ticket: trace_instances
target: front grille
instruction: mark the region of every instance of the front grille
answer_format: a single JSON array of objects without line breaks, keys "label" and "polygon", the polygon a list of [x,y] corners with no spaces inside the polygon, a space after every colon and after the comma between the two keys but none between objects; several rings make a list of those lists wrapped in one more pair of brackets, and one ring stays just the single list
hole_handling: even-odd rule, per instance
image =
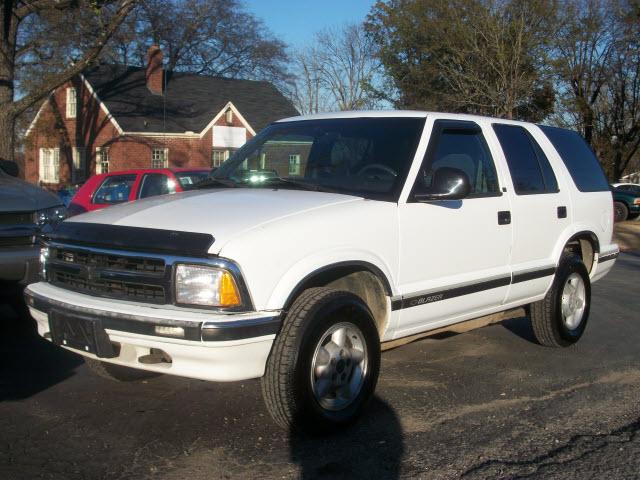
[{"label": "front grille", "polygon": [[32,225],[35,223],[34,218],[34,212],[9,212],[7,213],[0,213],[0,225]]},{"label": "front grille", "polygon": [[121,281],[107,281],[82,278],[82,276],[58,271],[51,271],[51,283],[73,290],[85,293],[94,294],[111,298],[120,299],[137,300],[155,303],[164,303],[165,295],[164,288],[161,286],[150,285]]},{"label": "front grille", "polygon": [[109,298],[161,304],[171,303],[167,296],[170,289],[170,268],[167,268],[163,259],[130,255],[98,252],[86,249],[54,246],[50,248],[47,266],[47,277],[49,282],[59,287],[91,295]]},{"label": "front grille", "polygon": [[52,248],[50,252],[50,258],[61,262],[93,267],[103,269],[132,272],[160,274],[164,274],[165,264],[164,260],[152,258],[123,256],[72,249],[60,248]]}]

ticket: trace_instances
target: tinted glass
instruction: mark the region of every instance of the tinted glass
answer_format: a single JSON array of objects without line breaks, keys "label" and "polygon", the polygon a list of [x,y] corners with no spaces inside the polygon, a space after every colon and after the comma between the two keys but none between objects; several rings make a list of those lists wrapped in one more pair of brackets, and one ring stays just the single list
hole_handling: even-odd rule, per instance
[{"label": "tinted glass", "polygon": [[189,190],[194,188],[196,184],[208,177],[209,173],[206,171],[185,171],[181,172],[176,172],[175,174],[183,190]]},{"label": "tinted glass", "polygon": [[640,186],[634,185],[628,184],[630,185],[620,185],[616,187],[615,186],[615,190],[632,193],[633,194],[640,194]]},{"label": "tinted glass", "polygon": [[418,177],[415,191],[422,193],[429,193],[434,173],[441,167],[451,167],[461,170],[467,174],[471,185],[471,194],[482,195],[499,193],[499,189],[495,167],[491,156],[481,131],[476,124],[469,122],[455,122],[455,126],[447,127],[453,123],[437,121],[434,126],[435,135],[433,140],[434,144],[429,146],[428,151],[429,157],[422,171]]},{"label": "tinted glass", "polygon": [[297,188],[302,184],[348,194],[372,196],[383,199],[393,199],[401,188],[413,158],[424,123],[424,118],[393,118],[385,117],[315,120],[273,124],[235,153],[212,174],[214,178],[234,181],[236,185],[257,188]]},{"label": "tinted glass", "polygon": [[502,124],[494,124],[493,127],[500,143],[508,164],[515,190],[517,194],[528,194],[557,192],[558,188],[555,176],[546,156],[537,143],[525,129],[519,126]]},{"label": "tinted glass", "polygon": [[130,192],[136,179],[136,175],[116,175],[112,176],[106,177],[94,195],[93,199],[93,203],[98,204],[113,204],[122,203],[128,201]]},{"label": "tinted glass", "polygon": [[175,192],[175,182],[167,177],[165,174],[145,174],[142,179],[138,196],[138,198],[143,198],[171,193]]},{"label": "tinted glass", "polygon": [[584,139],[577,133],[572,131],[559,128],[544,126],[539,126],[558,152],[566,166],[576,186],[579,190],[584,192],[603,191],[610,191],[609,185],[596,156]]}]

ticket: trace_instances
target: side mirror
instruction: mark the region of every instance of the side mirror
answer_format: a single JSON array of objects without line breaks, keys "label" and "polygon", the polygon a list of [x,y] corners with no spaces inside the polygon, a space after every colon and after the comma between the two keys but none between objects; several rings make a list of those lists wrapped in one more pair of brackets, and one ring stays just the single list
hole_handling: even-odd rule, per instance
[{"label": "side mirror", "polygon": [[414,199],[419,202],[439,200],[460,200],[465,198],[470,194],[471,190],[470,182],[466,173],[459,169],[448,167],[441,167],[434,172],[432,182],[432,187],[428,193],[418,193],[414,194]]},{"label": "side mirror", "polygon": [[19,169],[18,165],[14,162],[8,160],[0,159],[0,167],[3,171],[9,175],[14,177],[18,177],[19,173]]}]

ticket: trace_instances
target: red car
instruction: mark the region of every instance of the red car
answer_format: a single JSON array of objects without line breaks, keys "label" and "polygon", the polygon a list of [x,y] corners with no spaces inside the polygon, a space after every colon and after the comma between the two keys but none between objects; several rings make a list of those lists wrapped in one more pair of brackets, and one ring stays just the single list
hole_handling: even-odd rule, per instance
[{"label": "red car", "polygon": [[69,216],[107,207],[112,205],[152,196],[185,191],[192,189],[195,185],[208,176],[210,169],[172,168],[170,169],[140,169],[119,171],[96,175],[90,178],[77,192],[72,199],[68,207]]}]

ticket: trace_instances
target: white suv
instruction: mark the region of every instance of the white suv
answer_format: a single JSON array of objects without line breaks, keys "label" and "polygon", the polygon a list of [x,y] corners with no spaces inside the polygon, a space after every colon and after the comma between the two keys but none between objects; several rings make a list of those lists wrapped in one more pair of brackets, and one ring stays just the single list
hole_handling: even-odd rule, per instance
[{"label": "white suv", "polygon": [[241,148],[195,191],[152,198],[77,216],[64,222],[47,237],[42,252],[42,281],[27,287],[26,298],[41,335],[86,357],[88,365],[102,375],[122,380],[157,372],[215,381],[231,381],[262,377],[263,394],[269,410],[279,425],[310,430],[335,429],[355,419],[373,394],[379,371],[381,349],[468,320],[526,307],[540,344],[566,347],[583,335],[589,313],[590,285],[611,270],[619,249],[612,242],[612,194],[597,160],[581,137],[572,131],[512,121],[464,115],[394,111],[390,112],[352,112],[292,118],[274,123]]}]

